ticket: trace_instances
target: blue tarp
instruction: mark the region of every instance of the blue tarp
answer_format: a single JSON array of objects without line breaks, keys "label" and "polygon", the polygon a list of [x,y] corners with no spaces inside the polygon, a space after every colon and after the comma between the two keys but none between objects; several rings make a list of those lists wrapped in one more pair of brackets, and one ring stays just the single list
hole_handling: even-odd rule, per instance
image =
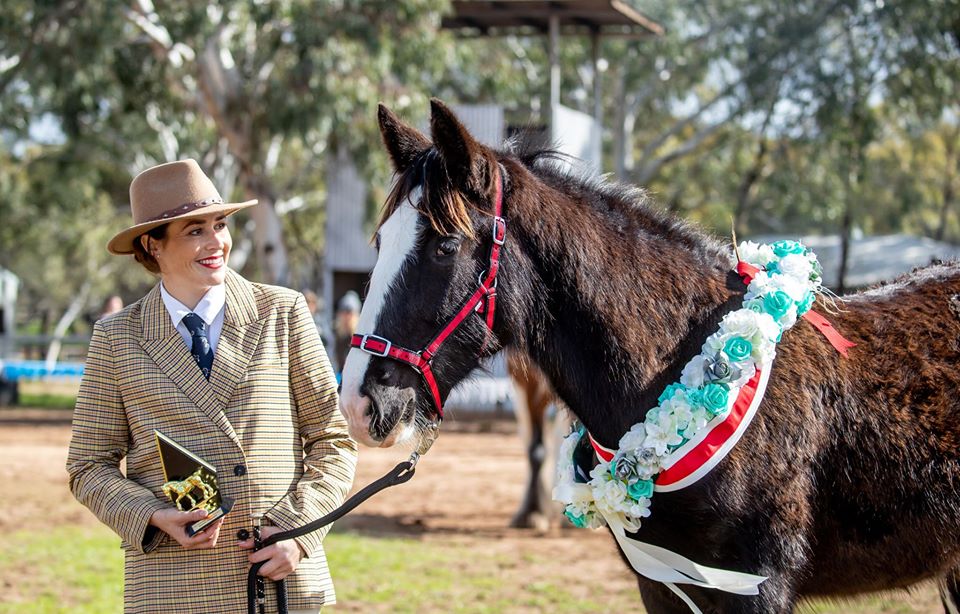
[{"label": "blue tarp", "polygon": [[9,381],[17,381],[23,379],[36,379],[46,377],[73,377],[78,378],[82,376],[84,371],[84,363],[57,362],[51,370],[47,368],[45,361],[1,361],[3,378]]}]

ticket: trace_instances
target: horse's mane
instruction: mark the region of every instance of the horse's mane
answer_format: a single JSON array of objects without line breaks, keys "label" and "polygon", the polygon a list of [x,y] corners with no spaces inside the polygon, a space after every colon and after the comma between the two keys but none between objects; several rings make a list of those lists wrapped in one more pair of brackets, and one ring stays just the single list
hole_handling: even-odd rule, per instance
[{"label": "horse's mane", "polygon": [[[629,227],[646,235],[663,239],[700,253],[709,252],[708,260],[715,261],[722,251],[720,245],[692,225],[654,205],[646,190],[636,186],[609,180],[607,176],[599,176],[576,170],[578,166],[575,158],[551,148],[541,146],[524,139],[510,139],[498,154],[514,158],[541,181],[552,188],[565,193],[580,196],[578,200],[595,210],[616,227]],[[460,191],[451,187],[443,161],[434,147],[421,153],[408,168],[399,174],[386,200],[377,227],[382,226],[419,186],[425,188],[419,203],[411,202],[438,234],[446,234],[458,231],[471,238],[476,238],[469,215],[469,199]]]}]

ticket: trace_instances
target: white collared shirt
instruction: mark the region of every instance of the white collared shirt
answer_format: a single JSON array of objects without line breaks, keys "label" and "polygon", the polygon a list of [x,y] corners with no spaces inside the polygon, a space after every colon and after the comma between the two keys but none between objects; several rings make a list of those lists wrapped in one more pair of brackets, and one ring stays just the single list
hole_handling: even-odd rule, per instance
[{"label": "white collared shirt", "polygon": [[223,325],[225,308],[225,283],[211,287],[192,311],[166,291],[161,281],[160,288],[162,299],[175,328],[181,335],[188,348],[192,348],[192,340],[190,332],[182,320],[184,316],[190,313],[195,313],[202,318],[207,325],[208,331],[208,339],[212,350],[215,354]]}]

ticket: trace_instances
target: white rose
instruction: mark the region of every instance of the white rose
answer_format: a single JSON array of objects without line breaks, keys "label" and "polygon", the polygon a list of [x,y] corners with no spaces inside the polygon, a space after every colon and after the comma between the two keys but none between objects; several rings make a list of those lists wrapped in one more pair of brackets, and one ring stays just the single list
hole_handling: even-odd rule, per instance
[{"label": "white rose", "polygon": [[632,451],[638,450],[642,447],[646,434],[645,427],[643,423],[637,423],[620,439],[618,446],[619,450]]},{"label": "white rose", "polygon": [[781,259],[779,264],[779,268],[782,273],[795,279],[802,282],[807,282],[813,271],[813,267],[811,262],[806,255],[800,254],[790,254]]},{"label": "white rose", "polygon": [[742,261],[752,264],[761,268],[776,258],[771,246],[764,244],[760,244],[750,241],[744,241],[739,245],[738,250],[739,256]]},{"label": "white rose", "polygon": [[757,313],[749,309],[741,309],[729,313],[724,316],[720,324],[720,330],[724,333],[745,338],[751,337],[757,330],[759,326],[757,319]]},{"label": "white rose", "polygon": [[680,380],[681,384],[691,389],[696,389],[702,386],[704,382],[704,358],[701,354],[693,358],[683,369]]}]

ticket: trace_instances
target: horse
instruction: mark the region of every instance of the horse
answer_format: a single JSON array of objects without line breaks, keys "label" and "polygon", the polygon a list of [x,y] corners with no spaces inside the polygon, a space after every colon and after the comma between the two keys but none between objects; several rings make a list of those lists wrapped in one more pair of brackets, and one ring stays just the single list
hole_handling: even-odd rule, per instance
[{"label": "horse", "polygon": [[514,353],[507,353],[507,370],[514,388],[514,413],[517,419],[519,436],[523,442],[527,464],[527,476],[522,499],[509,524],[513,528],[536,528],[542,532],[558,526],[561,518],[559,506],[551,501],[550,490],[553,483],[551,464],[560,445],[561,429],[569,424],[566,411],[552,389],[544,374],[521,355]]},{"label": "horse", "polygon": [[[558,395],[601,447],[615,448],[623,435],[640,422],[727,314],[743,304],[745,289],[730,249],[696,228],[656,208],[642,190],[564,171],[549,152],[495,150],[479,143],[441,101],[432,100],[429,138],[380,105],[378,116],[383,141],[397,175],[376,232],[378,258],[352,350],[344,372],[341,408],[357,441],[374,446],[421,443],[436,433],[445,396],[485,357],[504,347],[524,355],[544,372]],[[737,444],[706,476],[687,488],[655,495],[649,515],[632,537],[705,565],[765,577],[751,596],[684,584],[685,595],[704,612],[784,613],[809,596],[843,597],[937,579],[946,610],[956,612],[960,598],[960,405],[957,395],[960,322],[950,311],[950,299],[960,293],[960,266],[938,264],[916,270],[890,284],[845,297],[831,318],[834,327],[857,346],[844,359],[815,328],[801,321],[783,335],[760,408]],[[690,606],[668,586],[637,573],[640,598],[650,613],[685,612]]]}]

